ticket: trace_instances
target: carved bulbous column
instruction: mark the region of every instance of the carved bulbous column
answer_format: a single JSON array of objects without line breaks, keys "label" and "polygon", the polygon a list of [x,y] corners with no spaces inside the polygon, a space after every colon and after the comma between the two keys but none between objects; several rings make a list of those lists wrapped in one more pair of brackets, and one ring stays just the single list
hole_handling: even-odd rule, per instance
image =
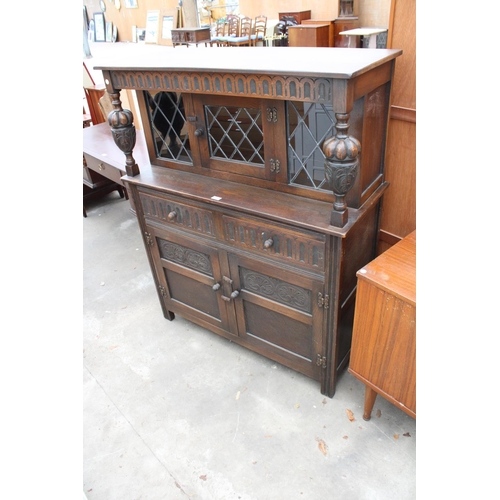
[{"label": "carved bulbous column", "polygon": [[348,126],[349,114],[336,114],[336,135],[326,140],[323,144],[322,148],[326,158],[325,165],[325,177],[328,184],[335,196],[331,218],[331,225],[338,227],[344,227],[348,220],[348,215],[347,204],[345,200],[345,196],[352,187],[356,179],[359,168],[359,156],[361,149],[361,143],[355,138],[348,135]]},{"label": "carved bulbous column", "polygon": [[133,124],[133,115],[131,111],[121,107],[120,95],[119,91],[115,93],[110,93],[112,100],[113,109],[108,116],[108,122],[111,128],[113,138],[115,143],[126,156],[126,173],[130,176],[135,176],[140,173],[138,165],[136,163],[132,153],[136,142],[136,130]]}]

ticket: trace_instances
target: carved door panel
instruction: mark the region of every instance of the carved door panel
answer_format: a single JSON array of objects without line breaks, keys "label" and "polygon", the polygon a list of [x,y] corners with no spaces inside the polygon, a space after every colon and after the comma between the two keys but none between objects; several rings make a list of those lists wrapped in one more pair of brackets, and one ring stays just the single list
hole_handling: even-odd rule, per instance
[{"label": "carved door panel", "polygon": [[248,98],[209,96],[193,96],[195,125],[196,129],[194,141],[197,141],[203,166],[214,170],[270,180],[274,180],[286,168],[286,151],[283,146],[286,142],[285,137],[286,122],[283,101],[265,100]]},{"label": "carved door panel", "polygon": [[240,338],[255,350],[289,367],[317,380],[321,379],[324,351],[322,337],[322,330],[324,318],[323,308],[318,301],[318,296],[323,290],[323,282],[251,259],[230,254],[229,259],[233,288],[238,294],[234,301]]},{"label": "carved door panel", "polygon": [[156,274],[160,283],[160,291],[166,308],[171,311],[189,317],[194,315],[205,323],[221,328],[226,331],[234,330],[234,309],[231,303],[222,300],[222,274],[218,249],[206,243],[199,243],[169,231],[164,231],[148,226],[148,231],[154,243],[150,249],[153,258]]}]

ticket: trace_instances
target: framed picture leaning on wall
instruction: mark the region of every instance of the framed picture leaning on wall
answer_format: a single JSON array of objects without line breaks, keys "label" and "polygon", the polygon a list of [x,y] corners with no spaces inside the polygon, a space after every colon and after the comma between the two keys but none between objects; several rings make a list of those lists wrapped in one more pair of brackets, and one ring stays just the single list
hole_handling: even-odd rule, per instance
[{"label": "framed picture leaning on wall", "polygon": [[95,40],[97,42],[106,42],[106,26],[104,14],[105,13],[99,12],[93,15],[94,20]]},{"label": "framed picture leaning on wall", "polygon": [[106,42],[112,42],[112,38],[113,24],[112,22],[106,22]]},{"label": "framed picture leaning on wall", "polygon": [[159,31],[158,44],[163,45],[167,45],[172,46],[171,33],[172,28],[176,28],[177,18],[177,9],[163,9],[160,13],[160,22]]},{"label": "framed picture leaning on wall", "polygon": [[88,41],[93,42],[95,41],[95,26],[94,21],[92,18],[89,22],[88,31]]},{"label": "framed picture leaning on wall", "polygon": [[145,42],[148,43],[158,43],[159,18],[160,10],[155,10],[153,11],[147,11],[146,29],[146,33]]}]

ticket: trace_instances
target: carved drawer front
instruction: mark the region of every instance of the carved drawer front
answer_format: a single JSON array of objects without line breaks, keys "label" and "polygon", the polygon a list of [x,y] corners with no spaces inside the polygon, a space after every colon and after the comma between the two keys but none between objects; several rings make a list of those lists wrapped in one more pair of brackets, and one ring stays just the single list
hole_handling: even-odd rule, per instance
[{"label": "carved drawer front", "polygon": [[215,239],[215,229],[213,213],[200,207],[179,202],[173,199],[155,196],[144,192],[140,192],[140,197],[145,217],[149,220],[160,221],[173,226],[180,227]]},{"label": "carved drawer front", "polygon": [[301,266],[318,271],[324,271],[325,240],[324,235],[311,232],[301,232],[291,229],[251,220],[223,216],[224,234],[225,241],[239,247],[275,258],[283,262]]},{"label": "carved drawer front", "polygon": [[85,153],[84,152],[84,156],[86,163],[87,167],[99,173],[112,181],[124,186],[124,184],[121,180],[121,178],[125,173],[103,161]]}]

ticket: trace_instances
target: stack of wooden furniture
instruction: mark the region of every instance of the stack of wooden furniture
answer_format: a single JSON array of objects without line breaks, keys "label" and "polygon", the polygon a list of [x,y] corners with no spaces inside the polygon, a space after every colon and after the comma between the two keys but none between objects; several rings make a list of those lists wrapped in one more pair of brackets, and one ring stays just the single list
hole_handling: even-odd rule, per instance
[{"label": "stack of wooden furniture", "polygon": [[[349,42],[349,38],[340,34],[343,31],[359,27],[358,17],[353,15],[349,10],[347,13],[341,12],[340,16],[336,18],[311,18],[311,10],[279,13],[280,20],[290,21],[294,24],[286,27],[286,35],[288,38],[288,46],[307,47],[347,47]],[[359,38],[357,42],[360,47]]]}]

